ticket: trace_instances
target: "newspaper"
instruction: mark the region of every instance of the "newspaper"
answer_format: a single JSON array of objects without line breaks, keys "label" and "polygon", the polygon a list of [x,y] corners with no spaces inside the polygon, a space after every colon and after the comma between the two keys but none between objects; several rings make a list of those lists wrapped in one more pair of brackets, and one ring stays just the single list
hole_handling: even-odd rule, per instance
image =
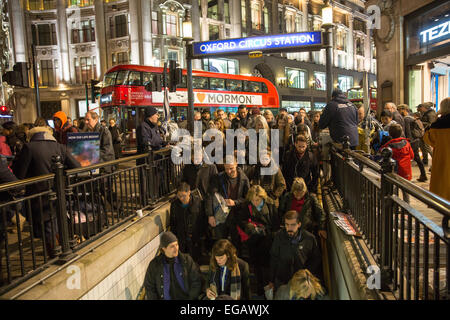
[{"label": "newspaper", "polygon": [[354,227],[347,214],[340,212],[331,212],[330,214],[335,218],[334,223],[348,235],[357,236],[359,236],[359,234]]}]

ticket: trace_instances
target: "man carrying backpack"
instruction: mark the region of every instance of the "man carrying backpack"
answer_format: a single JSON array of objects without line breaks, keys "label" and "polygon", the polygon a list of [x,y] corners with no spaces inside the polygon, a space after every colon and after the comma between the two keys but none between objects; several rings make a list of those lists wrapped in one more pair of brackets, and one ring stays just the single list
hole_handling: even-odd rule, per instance
[{"label": "man carrying backpack", "polygon": [[412,116],[409,114],[410,110],[407,104],[402,104],[397,107],[399,112],[403,117],[405,124],[405,137],[409,140],[414,153],[414,161],[416,161],[420,171],[420,176],[418,179],[419,182],[424,182],[428,180],[426,174],[422,160],[420,157],[419,152],[420,140],[423,136],[425,131],[424,127],[420,119],[420,113],[416,116],[415,114]]}]

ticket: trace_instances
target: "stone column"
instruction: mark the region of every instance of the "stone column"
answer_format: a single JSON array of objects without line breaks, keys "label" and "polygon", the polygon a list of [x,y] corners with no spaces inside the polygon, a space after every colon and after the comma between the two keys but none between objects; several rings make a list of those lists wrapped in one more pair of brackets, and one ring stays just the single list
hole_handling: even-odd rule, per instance
[{"label": "stone column", "polygon": [[68,97],[62,98],[61,96],[61,111],[62,111],[68,115],[68,116],[73,118],[73,115],[71,114],[70,101]]},{"label": "stone column", "polygon": [[[308,5],[309,1],[307,0],[301,2],[301,8],[300,8],[303,14],[302,24],[302,31],[304,32],[311,31],[308,27]],[[308,52],[305,52],[301,53],[301,60],[304,61],[309,62],[310,60],[310,53]]]},{"label": "stone column", "polygon": [[151,0],[141,0],[141,5],[142,27],[142,50],[141,54],[142,58],[141,60],[143,64],[148,66],[152,64],[153,58],[153,54],[152,31],[151,29],[152,25],[152,9]]},{"label": "stone column", "polygon": [[131,64],[141,64],[140,47],[140,40],[139,42],[140,34],[139,30],[140,22],[139,24],[140,16],[140,0],[129,1],[129,5],[130,27],[130,56]]},{"label": "stone column", "polygon": [[347,68],[350,69],[354,69],[354,44],[353,25],[353,16],[354,15],[350,14],[346,17],[348,17],[349,29],[347,37]]},{"label": "stone column", "polygon": [[11,26],[11,35],[13,40],[14,52],[14,59],[15,63],[20,62],[27,62],[27,54],[26,47],[27,49],[26,38],[26,32],[25,23],[24,10],[23,5],[24,1],[18,0],[9,0],[9,7]]},{"label": "stone column", "polygon": [[70,82],[70,69],[68,37],[67,19],[66,10],[66,6],[64,1],[57,1],[57,13],[58,21],[57,19],[58,37],[58,42],[60,58],[60,73],[59,80],[66,83]]},{"label": "stone column", "polygon": [[251,35],[252,26],[251,15],[251,4],[250,0],[245,0],[246,12],[246,24],[245,28],[247,33],[247,37]]},{"label": "stone column", "polygon": [[97,75],[99,79],[102,79],[108,67],[106,39],[105,17],[104,8],[104,0],[95,0],[94,5],[95,3],[95,30],[96,46],[97,50],[96,54],[97,60]]},{"label": "stone column", "polygon": [[241,28],[242,28],[241,6],[241,0],[230,0],[230,12],[231,34],[231,38],[238,38],[242,36],[242,32]]}]

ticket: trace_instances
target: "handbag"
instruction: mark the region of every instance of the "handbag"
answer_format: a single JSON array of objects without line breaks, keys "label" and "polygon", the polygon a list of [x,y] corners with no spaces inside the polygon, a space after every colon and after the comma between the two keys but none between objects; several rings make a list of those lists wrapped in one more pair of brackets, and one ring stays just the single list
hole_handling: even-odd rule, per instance
[{"label": "handbag", "polygon": [[[255,232],[253,234],[249,235],[243,230],[238,226],[236,226],[239,237],[240,235],[241,242],[246,242],[253,235],[259,235],[263,236],[266,235],[266,231],[264,225],[260,223],[253,221],[250,217],[248,220],[248,224],[250,224],[254,226],[254,228]],[[250,203],[248,206],[250,214],[253,218],[252,208],[252,206]]]}]

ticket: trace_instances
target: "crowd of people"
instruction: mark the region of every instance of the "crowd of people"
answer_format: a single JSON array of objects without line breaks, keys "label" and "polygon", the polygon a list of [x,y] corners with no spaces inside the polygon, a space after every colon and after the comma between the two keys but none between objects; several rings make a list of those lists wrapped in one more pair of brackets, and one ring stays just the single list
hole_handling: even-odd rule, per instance
[{"label": "crowd of people", "polygon": [[[208,109],[196,113],[194,120],[202,122],[203,132],[211,128],[219,130],[225,138],[227,129],[279,130],[280,162],[272,175],[261,175],[259,169],[270,165],[273,160],[270,151],[255,164],[237,164],[238,149],[224,157],[223,164],[206,164],[201,153],[192,155],[192,163],[184,166],[182,180],[170,209],[169,230],[162,235],[159,253],[150,263],[144,281],[147,299],[248,299],[252,297],[249,274],[255,274],[257,296],[263,296],[272,290],[276,299],[322,299],[326,297],[321,252],[321,239],[326,239],[327,216],[317,197],[320,159],[317,151],[321,131],[328,129],[333,142],[342,143],[348,138],[350,148],[363,151],[360,142],[360,133],[369,127],[372,156],[386,147],[392,148],[397,173],[408,180],[412,179],[411,160],[427,164],[426,152],[420,157],[418,149],[436,153],[438,148],[440,159],[449,150],[442,145],[443,134],[448,136],[449,98],[441,102],[440,117],[437,121],[432,104],[426,103],[418,107],[419,113],[412,114],[408,106],[387,103],[378,121],[374,113],[364,112],[363,106],[355,106],[337,89],[330,103],[321,111],[306,112],[303,108],[291,114],[283,107],[275,117],[269,110],[239,106],[237,113],[233,114],[218,110],[212,116]],[[166,144],[152,135],[152,140],[142,140],[153,147],[160,148]],[[198,267],[203,264],[208,265],[208,274],[203,276]],[[377,150],[373,149],[375,136],[381,136]],[[425,169],[421,168],[420,181],[427,181]],[[153,119],[152,130],[158,131],[157,119]],[[181,119],[178,126],[186,127],[185,119]],[[432,164],[442,171],[442,164]]]}]

